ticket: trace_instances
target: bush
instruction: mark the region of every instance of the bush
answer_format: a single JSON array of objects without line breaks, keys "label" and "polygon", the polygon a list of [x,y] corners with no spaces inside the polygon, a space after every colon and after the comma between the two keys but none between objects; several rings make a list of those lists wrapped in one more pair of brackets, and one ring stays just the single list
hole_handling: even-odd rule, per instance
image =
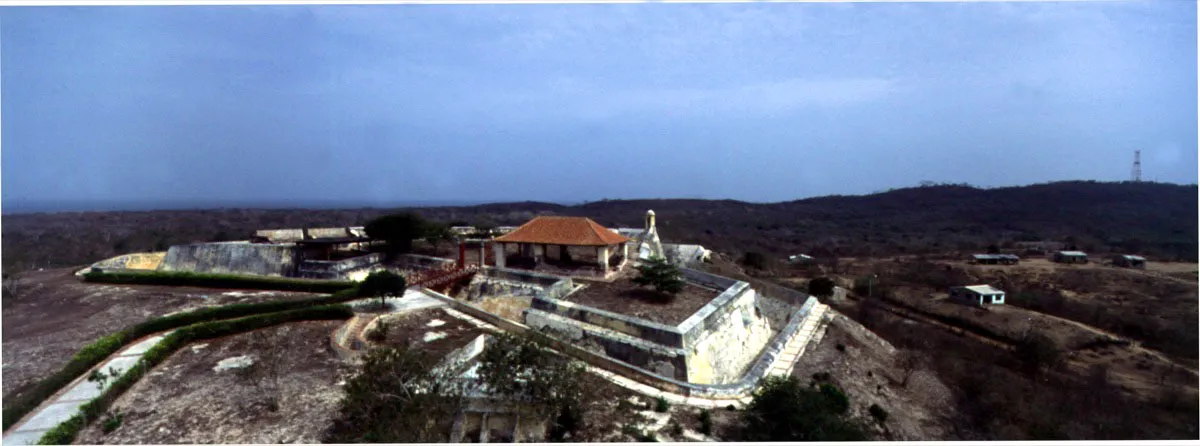
[{"label": "bush", "polygon": [[636,267],[640,275],[634,278],[633,282],[639,285],[646,286],[652,286],[658,293],[670,296],[678,293],[683,290],[684,282],[682,279],[681,273],[678,268],[671,264],[666,259],[659,257],[649,259],[645,264]]},{"label": "bush", "polygon": [[320,293],[332,293],[352,288],[356,283],[349,281],[336,281],[271,277],[244,275],[157,271],[136,272],[130,271],[119,271],[115,272],[88,272],[83,275],[84,281],[88,282],[122,284],[137,284],[171,286],[186,286],[220,288],[257,289]]},{"label": "bush", "polygon": [[107,417],[103,421],[101,427],[103,432],[106,434],[110,433],[115,430],[120,426],[123,419],[123,414],[118,410],[109,413]]},{"label": "bush", "polygon": [[699,418],[700,424],[700,432],[705,435],[712,435],[713,427],[713,423],[712,416],[710,410],[705,409],[700,412]]},{"label": "bush", "polygon": [[98,339],[75,354],[62,369],[36,383],[31,390],[12,401],[7,401],[3,413],[3,424],[5,430],[35,408],[45,400],[128,344],[146,335],[202,322],[276,312],[347,301],[355,297],[354,290],[344,290],[333,295],[299,300],[286,300],[249,304],[236,304],[205,308],[169,316],[153,318],[113,334]]},{"label": "bush", "polygon": [[825,277],[818,277],[809,281],[808,286],[808,293],[815,296],[822,297],[828,297],[833,295],[835,287],[834,281],[832,279]]},{"label": "bush", "polygon": [[654,409],[656,412],[663,413],[669,411],[669,404],[666,399],[660,396],[656,398],[656,404]]},{"label": "bush", "polygon": [[744,255],[741,263],[746,266],[754,269],[763,270],[767,269],[767,258],[762,252],[746,252]]},{"label": "bush", "polygon": [[886,422],[889,415],[887,411],[878,405],[873,403],[868,410],[870,414],[877,422],[882,423]]},{"label": "bush", "polygon": [[385,321],[379,320],[376,325],[377,326],[366,334],[366,338],[370,341],[380,343],[386,341],[390,328],[389,324]]},{"label": "bush", "polygon": [[166,359],[179,348],[193,341],[211,339],[294,321],[311,320],[347,319],[353,315],[352,309],[344,305],[327,305],[253,316],[230,320],[222,320],[197,324],[178,329],[165,337],[158,343],[147,351],[131,368],[115,380],[110,387],[94,398],[80,407],[81,413],[56,426],[50,430],[39,440],[39,444],[70,444],[81,429],[89,423],[101,417],[112,403],[152,368]]},{"label": "bush", "polygon": [[742,413],[742,441],[866,441],[868,437],[862,428],[846,417],[850,402],[841,390],[830,384],[821,384],[818,390],[811,390],[803,387],[795,377],[768,377],[755,394],[753,400]]}]

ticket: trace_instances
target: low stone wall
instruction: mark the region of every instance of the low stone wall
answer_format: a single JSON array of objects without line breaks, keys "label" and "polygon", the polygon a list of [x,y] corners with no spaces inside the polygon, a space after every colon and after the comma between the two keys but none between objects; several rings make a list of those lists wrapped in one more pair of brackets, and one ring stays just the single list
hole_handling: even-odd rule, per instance
[{"label": "low stone wall", "polygon": [[564,341],[570,342],[588,351],[644,368],[660,375],[687,381],[686,352],[682,349],[669,347],[593,326],[577,323],[570,319],[551,313],[532,308],[525,311],[525,322],[530,328]]},{"label": "low stone wall", "polygon": [[366,255],[335,261],[306,260],[301,263],[298,270],[300,277],[305,278],[336,280],[345,279],[359,272],[369,272],[375,269],[382,269],[380,263],[384,256],[378,252]]},{"label": "low stone wall", "polygon": [[594,325],[665,346],[677,348],[684,348],[683,334],[675,327],[656,323],[646,320],[599,309],[562,300],[548,298],[544,296],[535,296],[531,303],[531,309],[542,311],[585,323]]},{"label": "low stone wall", "polygon": [[304,240],[304,231],[301,229],[276,229],[274,230],[259,230],[255,232],[255,236],[261,238],[265,239],[273,243],[286,243]]},{"label": "low stone wall", "polygon": [[718,290],[725,290],[740,282],[734,279],[715,275],[689,268],[681,268],[680,271],[684,279],[689,282],[699,285]]},{"label": "low stone wall", "polygon": [[220,273],[288,277],[296,275],[296,246],[289,244],[255,244],[247,242],[221,242],[171,246],[167,253],[159,269],[163,271],[182,271],[202,273]]},{"label": "low stone wall", "polygon": [[456,264],[455,260],[429,256],[413,254],[404,254],[396,257],[395,264],[403,268],[435,269],[448,267]]},{"label": "low stone wall", "polygon": [[166,252],[154,252],[152,253],[135,253],[122,255],[107,259],[95,263],[90,266],[94,268],[109,269],[134,270],[155,270],[160,267],[166,255]]}]

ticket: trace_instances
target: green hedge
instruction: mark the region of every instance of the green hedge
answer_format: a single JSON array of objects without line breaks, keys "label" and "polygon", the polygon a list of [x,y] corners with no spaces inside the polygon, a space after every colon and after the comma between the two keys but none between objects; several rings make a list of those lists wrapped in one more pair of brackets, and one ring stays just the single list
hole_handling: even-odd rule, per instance
[{"label": "green hedge", "polygon": [[100,395],[80,407],[80,413],[63,422],[46,432],[39,440],[39,444],[70,444],[79,432],[89,423],[101,417],[118,397],[130,388],[151,369],[163,361],[180,348],[194,341],[210,339],[244,332],[289,322],[313,320],[347,319],[353,316],[353,311],[346,305],[324,305],[228,320],[223,320],[201,323],[181,328],[167,336],[144,354],[135,365],[120,377]]},{"label": "green hedge", "polygon": [[136,272],[132,271],[115,271],[113,272],[89,272],[82,275],[85,281],[102,283],[208,287],[217,288],[261,289],[300,292],[331,293],[355,287],[355,282],[347,281],[318,280],[244,275],[157,271]]},{"label": "green hedge", "polygon": [[20,397],[6,403],[3,413],[3,429],[7,430],[13,424],[55,393],[131,342],[150,334],[203,322],[291,310],[313,306],[333,304],[356,299],[356,289],[349,289],[327,296],[297,300],[286,300],[249,304],[235,304],[206,308],[168,316],[153,318],[113,334],[101,338],[80,350],[62,369],[38,382],[33,389]]}]

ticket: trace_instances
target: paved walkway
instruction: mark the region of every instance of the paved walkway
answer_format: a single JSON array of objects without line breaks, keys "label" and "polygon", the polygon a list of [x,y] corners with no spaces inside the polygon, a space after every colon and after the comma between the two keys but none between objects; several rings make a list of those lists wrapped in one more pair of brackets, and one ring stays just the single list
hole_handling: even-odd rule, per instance
[{"label": "paved walkway", "polygon": [[[4,446],[14,445],[36,444],[44,433],[75,415],[81,406],[101,394],[103,389],[98,383],[87,381],[88,373],[76,380],[12,427],[3,437]],[[116,371],[116,376],[120,376],[136,364],[143,354],[164,338],[169,332],[163,332],[144,339],[116,353],[94,370],[99,369],[108,372],[112,369]],[[106,384],[110,386],[115,379],[109,379]]]}]

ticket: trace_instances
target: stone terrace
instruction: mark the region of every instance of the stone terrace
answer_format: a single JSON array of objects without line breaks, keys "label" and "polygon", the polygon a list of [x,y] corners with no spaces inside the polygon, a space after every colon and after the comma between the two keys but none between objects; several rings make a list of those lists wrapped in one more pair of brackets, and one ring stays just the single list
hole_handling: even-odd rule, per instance
[{"label": "stone terrace", "polygon": [[685,284],[683,291],[668,300],[651,288],[641,286],[633,282],[632,277],[628,274],[624,274],[612,282],[589,282],[582,289],[563,297],[563,300],[603,310],[638,318],[665,325],[678,325],[718,296],[721,292],[689,283]]}]

